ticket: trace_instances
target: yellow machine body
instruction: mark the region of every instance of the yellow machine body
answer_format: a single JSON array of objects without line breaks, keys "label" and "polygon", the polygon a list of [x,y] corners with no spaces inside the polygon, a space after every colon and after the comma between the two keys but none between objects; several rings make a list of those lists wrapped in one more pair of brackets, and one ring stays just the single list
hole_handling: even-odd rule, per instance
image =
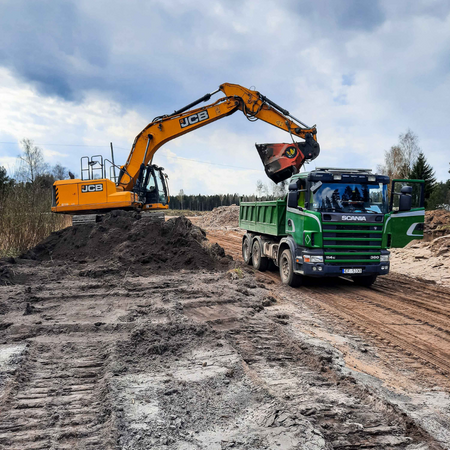
[{"label": "yellow machine body", "polygon": [[[84,214],[87,212],[100,211],[104,211],[115,209],[134,209],[139,208],[138,196],[134,192],[128,191],[118,191],[115,183],[107,179],[87,180],[73,179],[56,181],[54,185],[52,204],[52,212],[58,213],[77,214]],[[160,207],[154,209],[164,209],[164,205],[160,205]]]}]

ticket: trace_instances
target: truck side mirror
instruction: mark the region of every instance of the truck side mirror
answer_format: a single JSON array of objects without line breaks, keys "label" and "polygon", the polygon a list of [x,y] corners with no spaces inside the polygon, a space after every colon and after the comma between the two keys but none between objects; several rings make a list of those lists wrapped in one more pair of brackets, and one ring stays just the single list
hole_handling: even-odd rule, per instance
[{"label": "truck side mirror", "polygon": [[298,208],[298,199],[299,193],[296,189],[296,191],[289,191],[287,201],[287,206],[291,208]]},{"label": "truck side mirror", "polygon": [[[405,187],[401,189],[402,193],[400,196],[399,201],[399,211],[410,211],[412,206],[412,196],[406,193],[403,193]],[[412,191],[412,187],[407,186],[406,188],[408,188]]]}]

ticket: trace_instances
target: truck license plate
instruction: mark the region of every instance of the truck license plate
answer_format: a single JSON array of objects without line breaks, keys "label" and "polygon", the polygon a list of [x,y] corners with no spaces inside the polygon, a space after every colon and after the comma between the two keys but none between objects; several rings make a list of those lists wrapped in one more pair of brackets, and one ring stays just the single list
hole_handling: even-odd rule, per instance
[{"label": "truck license plate", "polygon": [[348,268],[346,269],[342,269],[342,273],[345,274],[361,274],[362,272],[362,268]]}]

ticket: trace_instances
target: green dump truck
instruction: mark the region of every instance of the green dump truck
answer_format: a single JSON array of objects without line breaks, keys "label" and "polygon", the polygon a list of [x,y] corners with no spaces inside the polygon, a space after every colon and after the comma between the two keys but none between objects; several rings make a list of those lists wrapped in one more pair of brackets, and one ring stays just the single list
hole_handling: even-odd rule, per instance
[{"label": "green dump truck", "polygon": [[246,231],[242,241],[242,253],[244,261],[262,272],[273,264],[279,268],[282,282],[291,286],[299,286],[305,277],[331,277],[344,276],[351,277],[356,284],[370,286],[378,276],[389,273],[389,248],[403,247],[412,240],[423,238],[424,208],[424,180],[393,180],[388,198],[389,177],[372,173],[370,169],[345,169],[319,168],[314,171],[296,174],[291,178],[288,193],[284,200],[247,202],[240,203],[239,226]]}]

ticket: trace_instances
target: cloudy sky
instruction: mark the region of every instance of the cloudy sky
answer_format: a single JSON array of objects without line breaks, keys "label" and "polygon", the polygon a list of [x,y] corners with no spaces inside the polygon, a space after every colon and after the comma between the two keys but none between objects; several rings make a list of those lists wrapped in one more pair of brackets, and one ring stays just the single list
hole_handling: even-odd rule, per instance
[{"label": "cloudy sky", "polygon": [[[30,138],[43,149],[46,160],[51,164],[59,162],[78,174],[80,156],[102,153],[107,157],[111,140],[116,148],[116,162],[124,163],[135,136],[156,116],[169,113],[214,90],[224,81],[254,88],[285,108],[308,125],[317,125],[321,154],[307,169],[326,166],[374,168],[383,161],[384,150],[397,143],[399,134],[411,129],[419,136],[421,147],[440,180],[447,180],[450,158],[450,3],[446,0],[254,0],[126,0],[0,0],[0,162],[13,174],[21,138]],[[266,180],[254,143],[290,142],[289,135],[262,122],[251,123],[238,111],[232,116],[170,142],[157,152],[154,162],[165,167],[169,175],[172,193],[184,189],[185,193],[254,193],[257,179]]]}]

